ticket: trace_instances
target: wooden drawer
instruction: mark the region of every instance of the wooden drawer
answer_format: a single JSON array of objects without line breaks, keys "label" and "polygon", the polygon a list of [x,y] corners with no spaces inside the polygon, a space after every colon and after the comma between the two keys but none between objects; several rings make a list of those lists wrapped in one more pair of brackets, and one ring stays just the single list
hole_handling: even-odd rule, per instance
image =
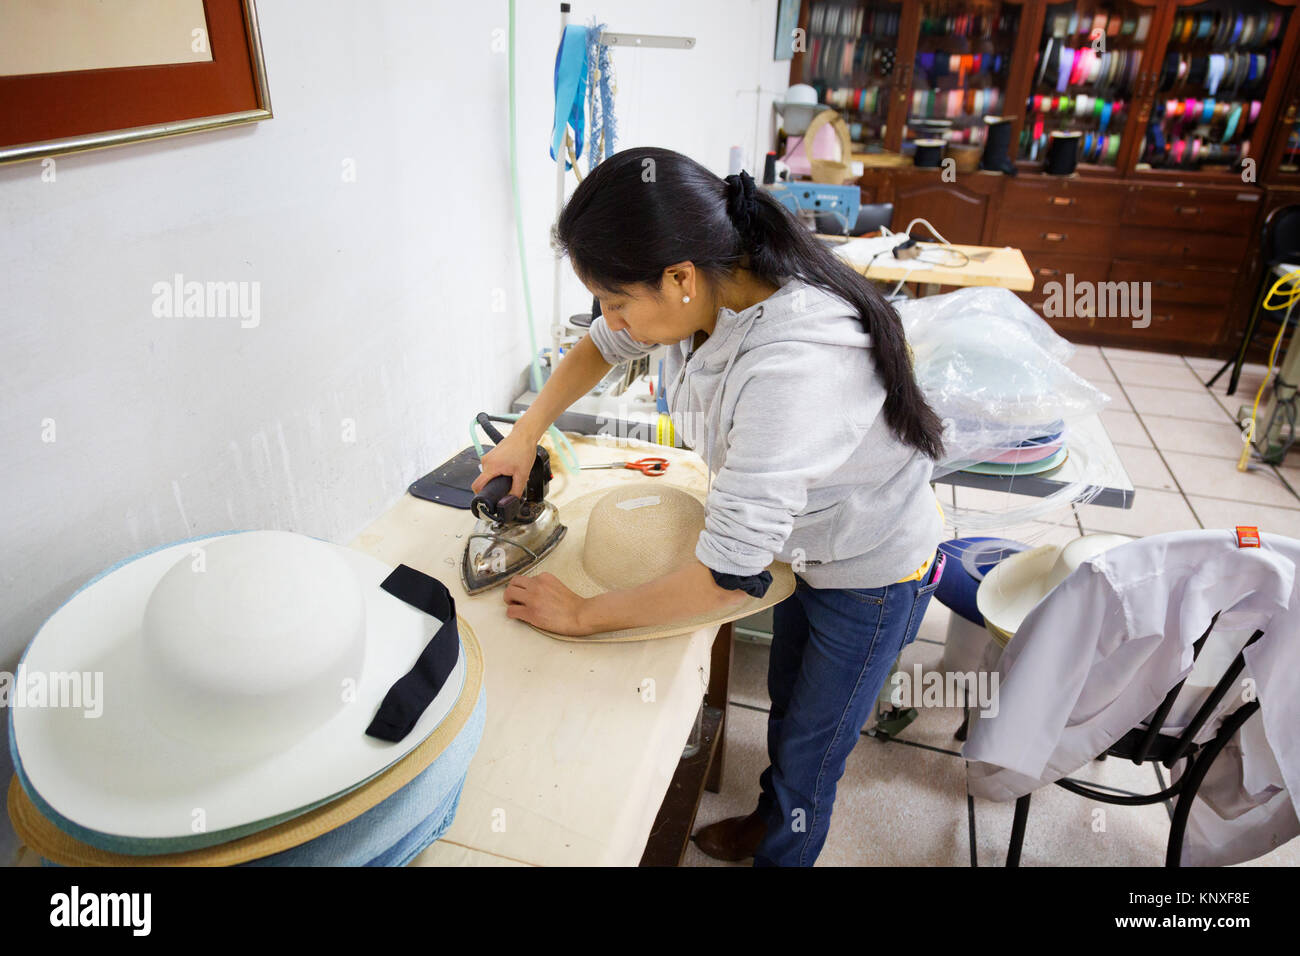
[{"label": "wooden drawer", "polygon": [[1068,275],[1073,275],[1076,282],[1082,281],[1099,282],[1107,280],[1112,262],[1106,258],[1069,255],[1046,252],[1028,252],[1026,256],[1026,260],[1034,277],[1035,285],[1035,292],[1041,292],[1044,284],[1052,281],[1064,283]]},{"label": "wooden drawer", "polygon": [[1221,341],[1228,317],[1227,306],[1214,306],[1183,304],[1152,304],[1148,314],[1150,322],[1146,328],[1133,327],[1133,316],[1060,315],[1046,316],[1045,311],[1046,294],[1036,290],[1030,293],[1019,293],[1020,297],[1058,332],[1068,338],[1074,333],[1086,333],[1090,336],[1103,335],[1116,344],[1132,348],[1141,348],[1163,343],[1178,344],[1184,343],[1215,344]]},{"label": "wooden drawer", "polygon": [[1133,329],[1132,333],[1146,341],[1167,341],[1173,343],[1191,342],[1215,345],[1221,341],[1229,319],[1227,306],[1194,305],[1188,304],[1163,305],[1158,303],[1152,307],[1149,327],[1142,329]]},{"label": "wooden drawer", "polygon": [[1129,193],[1122,212],[1122,222],[1138,226],[1165,227],[1215,233],[1221,236],[1245,236],[1252,233],[1256,216],[1260,208],[1259,194],[1251,192],[1210,192],[1203,189],[1181,189],[1137,188]]},{"label": "wooden drawer", "polygon": [[[1074,310],[1070,309],[1068,315],[1063,311],[1051,316],[1046,315],[1046,301],[1048,296],[1038,288],[1032,293],[1019,293],[1022,299],[1058,333],[1068,338],[1073,333],[1111,333],[1118,334],[1132,331],[1130,319],[1073,314]],[[1058,305],[1062,304],[1063,300],[1058,300]]]},{"label": "wooden drawer", "polygon": [[1009,216],[1004,212],[997,231],[996,245],[1007,245],[1021,249],[1028,259],[1031,252],[1103,258],[1109,257],[1116,230],[1114,224],[1069,221],[1065,217],[1047,218],[1029,218]]},{"label": "wooden drawer", "polygon": [[1000,214],[1003,222],[1018,218],[1059,218],[1063,221],[1080,222],[1113,223],[1118,220],[1125,197],[1124,187],[1041,178],[1019,177],[1006,183]]},{"label": "wooden drawer", "polygon": [[1150,282],[1153,302],[1161,305],[1186,303],[1195,305],[1224,306],[1230,301],[1237,278],[1237,273],[1223,270],[1189,268],[1117,259],[1110,264],[1109,281],[1132,282]]},{"label": "wooden drawer", "polygon": [[1238,267],[1246,250],[1246,245],[1238,241],[1226,241],[1222,234],[1204,232],[1198,229],[1160,229],[1129,226],[1118,230],[1113,249],[1114,258],[1149,262],[1154,265],[1175,265],[1190,263],[1230,269]]}]

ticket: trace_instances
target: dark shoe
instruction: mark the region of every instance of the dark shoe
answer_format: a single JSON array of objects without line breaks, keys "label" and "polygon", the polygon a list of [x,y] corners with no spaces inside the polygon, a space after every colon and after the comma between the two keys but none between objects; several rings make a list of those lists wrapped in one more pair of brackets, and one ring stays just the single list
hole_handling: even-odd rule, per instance
[{"label": "dark shoe", "polygon": [[712,858],[730,862],[737,862],[752,857],[766,833],[766,825],[759,812],[755,811],[746,817],[732,817],[706,826],[697,831],[693,838],[700,850]]}]

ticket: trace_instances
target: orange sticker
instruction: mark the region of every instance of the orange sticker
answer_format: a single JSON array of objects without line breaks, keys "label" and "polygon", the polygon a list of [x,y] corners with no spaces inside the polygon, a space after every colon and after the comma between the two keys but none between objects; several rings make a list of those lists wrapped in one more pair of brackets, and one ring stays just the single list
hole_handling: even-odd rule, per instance
[{"label": "orange sticker", "polygon": [[1258,526],[1236,526],[1236,532],[1238,547],[1243,548],[1252,547],[1257,548],[1261,547]]}]

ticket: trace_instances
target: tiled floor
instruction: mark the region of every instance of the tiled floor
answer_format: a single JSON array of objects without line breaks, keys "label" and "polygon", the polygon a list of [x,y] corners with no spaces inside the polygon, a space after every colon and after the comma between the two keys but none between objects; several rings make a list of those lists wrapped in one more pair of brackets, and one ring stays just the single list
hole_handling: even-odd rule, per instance
[{"label": "tiled floor", "polygon": [[[1191,528],[1249,524],[1299,538],[1300,530],[1300,450],[1280,467],[1256,465],[1243,474],[1235,468],[1243,444],[1234,413],[1252,400],[1266,370],[1248,365],[1235,396],[1225,396],[1226,374],[1211,392],[1202,385],[1221,364],[1207,359],[1081,346],[1069,365],[1114,399],[1102,417],[1137,491],[1132,510],[1087,505],[997,530],[1033,544],[1065,542],[1081,533],[1101,531],[1137,536]],[[840,782],[829,836],[817,865],[970,865],[971,838],[960,744],[952,737],[962,718],[958,708],[928,708],[891,744],[862,734]],[[1172,804],[1132,808],[1098,804],[1054,786],[1034,794],[1024,842],[1021,865],[1162,866]],[[705,793],[696,827],[753,810],[759,775],[766,765],[767,649],[763,646],[738,640],[732,675],[727,758],[721,793]],[[1013,804],[976,801],[974,842],[980,866],[999,866],[1005,861]],[[1168,785],[1165,771],[1112,758],[1079,771],[1078,778],[1132,793],[1151,793]],[[949,610],[932,601],[917,641],[904,651],[903,667],[937,665],[948,624]],[[1006,496],[964,489],[939,486],[956,507],[1007,511]],[[1300,865],[1299,839],[1247,865]],[[705,856],[692,843],[685,858],[688,865],[728,866]],[[1104,807],[1106,829],[1096,833],[1094,812]]]}]

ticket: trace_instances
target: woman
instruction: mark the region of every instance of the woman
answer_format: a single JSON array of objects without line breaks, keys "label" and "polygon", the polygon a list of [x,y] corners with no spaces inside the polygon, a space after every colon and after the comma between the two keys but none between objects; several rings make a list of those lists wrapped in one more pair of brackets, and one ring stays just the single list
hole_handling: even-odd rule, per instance
[{"label": "woman", "polygon": [[796,592],[775,608],[769,671],[768,767],[755,813],[712,825],[695,834],[698,845],[712,856],[735,860],[755,856],[755,865],[812,865],[825,841],[838,779],[897,655],[914,638],[934,587],[931,563],[942,535],[942,516],[929,483],[934,460],[942,455],[941,424],[916,385],[899,318],[873,285],[839,261],[745,172],[722,180],[688,157],[660,148],[621,151],[599,165],[577,188],[555,227],[554,243],[601,305],[589,334],[570,350],[506,440],[484,457],[476,491],[497,474],[512,475],[516,495],[522,491],[539,437],[561,412],[596,385],[611,366],[669,345],[664,380],[676,432],[710,465],[706,517],[692,564],[640,587],[583,600],[547,573],[512,578],[504,593],[508,615],[560,633],[583,634],[683,619],[767,590],[772,560],[788,561],[798,574]]}]

